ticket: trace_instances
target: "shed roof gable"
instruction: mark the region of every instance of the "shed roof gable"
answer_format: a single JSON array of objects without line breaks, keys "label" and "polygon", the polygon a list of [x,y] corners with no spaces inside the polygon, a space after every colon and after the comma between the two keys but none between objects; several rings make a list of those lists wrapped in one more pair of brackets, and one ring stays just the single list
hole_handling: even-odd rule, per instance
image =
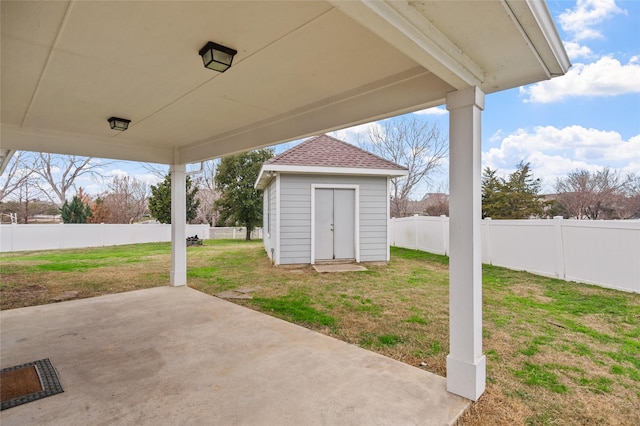
[{"label": "shed roof gable", "polygon": [[345,142],[329,136],[325,134],[311,138],[304,142],[266,161],[264,165],[281,165],[327,167],[379,169],[392,170],[407,170],[404,167]]},{"label": "shed roof gable", "polygon": [[256,188],[264,188],[271,178],[273,172],[316,174],[355,175],[379,175],[395,177],[407,175],[408,170],[404,167],[345,142],[329,136],[325,134],[313,137],[294,147],[266,161],[263,165],[256,183]]}]

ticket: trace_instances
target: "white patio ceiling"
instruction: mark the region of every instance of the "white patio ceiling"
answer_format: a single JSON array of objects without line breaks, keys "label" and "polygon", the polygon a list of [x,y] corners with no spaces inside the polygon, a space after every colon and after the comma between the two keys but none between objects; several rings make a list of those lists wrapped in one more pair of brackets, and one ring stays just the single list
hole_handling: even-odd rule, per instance
[{"label": "white patio ceiling", "polygon": [[[1,150],[29,150],[173,164],[189,163],[324,132],[445,103],[446,93],[477,84],[486,94],[564,74],[569,64],[544,2],[532,1],[362,1],[247,2],[243,1],[106,2],[98,1],[1,1]],[[197,51],[209,40],[239,50],[232,67],[223,75],[204,68]],[[106,120],[112,115],[133,120],[128,131],[111,131]]]}]

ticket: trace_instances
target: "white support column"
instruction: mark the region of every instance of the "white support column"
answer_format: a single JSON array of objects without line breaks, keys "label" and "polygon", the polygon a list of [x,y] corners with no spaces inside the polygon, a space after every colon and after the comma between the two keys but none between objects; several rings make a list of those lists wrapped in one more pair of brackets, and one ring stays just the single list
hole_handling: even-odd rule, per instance
[{"label": "white support column", "polygon": [[171,166],[171,238],[172,244],[170,282],[172,286],[184,286],[187,284],[186,265],[186,167],[184,164],[175,164]]},{"label": "white support column", "polygon": [[450,249],[450,298],[449,302],[450,322],[450,352],[447,358],[447,387],[448,391],[475,401],[481,396],[485,389],[486,369],[486,359],[482,352],[482,279],[481,238],[481,112],[484,108],[484,93],[477,87],[472,87],[447,94],[447,108],[450,113]]}]

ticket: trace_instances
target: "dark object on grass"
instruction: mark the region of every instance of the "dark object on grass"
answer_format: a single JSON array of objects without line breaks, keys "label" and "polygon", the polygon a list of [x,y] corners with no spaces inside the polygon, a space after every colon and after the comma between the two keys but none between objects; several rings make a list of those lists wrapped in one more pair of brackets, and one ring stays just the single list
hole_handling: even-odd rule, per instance
[{"label": "dark object on grass", "polygon": [[197,245],[201,246],[203,244],[202,241],[204,240],[199,239],[197,235],[196,235],[192,237],[187,237],[186,242],[187,242],[187,246],[192,246]]}]

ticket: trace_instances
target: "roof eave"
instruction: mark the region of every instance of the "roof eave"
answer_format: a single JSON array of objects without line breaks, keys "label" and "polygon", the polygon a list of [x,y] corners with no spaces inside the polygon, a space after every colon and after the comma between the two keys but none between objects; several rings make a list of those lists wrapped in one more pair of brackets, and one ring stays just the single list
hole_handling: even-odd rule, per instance
[{"label": "roof eave", "polygon": [[273,174],[266,170],[265,171],[265,166],[264,164],[261,168],[261,169],[254,185],[254,188],[260,190],[264,190],[273,177]]},{"label": "roof eave", "polygon": [[254,186],[257,189],[264,189],[273,177],[273,173],[306,174],[320,174],[343,175],[381,176],[394,177],[400,177],[408,175],[408,169],[386,169],[364,168],[325,167],[314,166],[284,165],[264,164],[261,169],[257,180]]},{"label": "roof eave", "polygon": [[[528,27],[523,29],[528,36],[535,54],[539,56],[539,59],[547,70],[549,78],[565,75],[571,66],[570,60],[547,5],[545,1],[533,0],[525,0],[524,2],[520,0],[503,0],[508,6],[511,11],[517,15],[520,7],[526,7],[537,24],[537,28]],[[543,43],[530,32],[538,31],[544,41]]]}]

